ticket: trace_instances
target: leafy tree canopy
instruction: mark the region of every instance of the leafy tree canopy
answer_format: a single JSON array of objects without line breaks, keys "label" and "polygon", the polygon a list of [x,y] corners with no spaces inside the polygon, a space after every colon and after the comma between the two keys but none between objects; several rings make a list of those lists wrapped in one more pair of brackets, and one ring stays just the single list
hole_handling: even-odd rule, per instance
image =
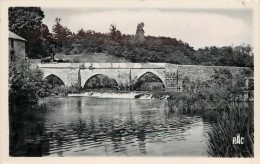
[{"label": "leafy tree canopy", "polygon": [[23,37],[28,40],[29,38],[30,40],[32,36],[30,35],[35,29],[40,28],[42,23],[42,19],[44,18],[44,14],[42,10],[38,7],[10,7],[9,10],[9,29],[15,33]]},{"label": "leafy tree canopy", "polygon": [[61,20],[60,18],[56,18],[55,20],[56,24],[54,25],[52,29],[53,33],[53,38],[59,42],[65,41],[68,38],[72,35],[72,33],[68,28],[61,25]]},{"label": "leafy tree canopy", "polygon": [[41,70],[37,68],[29,68],[31,67],[29,62],[27,61],[21,61],[23,62],[15,63],[10,63],[9,66],[9,95],[10,103],[15,104],[23,102],[32,102],[44,97],[48,96],[48,89],[43,78],[43,74]]},{"label": "leafy tree canopy", "polygon": [[49,44],[51,41],[51,35],[48,28],[45,24],[42,24],[42,20],[44,17],[44,12],[38,7],[10,7],[9,10],[9,30],[19,35],[27,40],[26,49],[26,54],[31,58],[37,58],[41,57],[48,56],[48,48]]}]

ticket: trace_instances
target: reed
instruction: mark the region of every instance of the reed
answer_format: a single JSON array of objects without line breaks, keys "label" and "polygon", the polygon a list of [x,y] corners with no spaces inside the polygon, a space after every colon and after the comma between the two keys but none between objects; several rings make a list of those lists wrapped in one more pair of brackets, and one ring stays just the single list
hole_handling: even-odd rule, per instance
[{"label": "reed", "polygon": [[[223,117],[219,117],[216,123],[213,123],[211,129],[207,134],[208,140],[207,146],[208,144],[208,152],[211,156],[216,157],[254,157],[254,127],[253,112],[253,108],[248,105],[237,106],[233,104],[228,107],[227,114]],[[244,137],[244,144],[233,144],[233,137],[237,137],[238,133],[242,137]]]},{"label": "reed", "polygon": [[[211,126],[207,133],[208,143],[207,141],[209,155],[216,157],[254,157],[254,122],[253,117],[254,115],[253,110],[254,112],[253,106],[248,105],[253,102],[232,102],[230,101],[232,97],[229,92],[225,89],[216,89],[212,88],[207,90],[202,89],[195,92],[172,93],[170,97],[168,102],[169,108],[173,113],[186,114],[193,114],[202,116],[203,120],[209,122]],[[237,137],[238,134],[245,139],[243,144],[233,144],[233,137]]]},{"label": "reed", "polygon": [[211,112],[216,111],[224,111],[227,107],[229,102],[228,100],[230,99],[228,93],[221,89],[202,89],[195,92],[181,92],[171,93],[169,98],[168,105],[171,110],[177,110],[178,113],[185,114],[185,113],[201,115],[206,115]]}]

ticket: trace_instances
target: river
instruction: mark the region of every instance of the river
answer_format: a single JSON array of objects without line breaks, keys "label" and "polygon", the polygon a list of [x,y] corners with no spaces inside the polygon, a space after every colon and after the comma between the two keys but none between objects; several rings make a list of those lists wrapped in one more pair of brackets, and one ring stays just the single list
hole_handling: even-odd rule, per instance
[{"label": "river", "polygon": [[40,100],[37,106],[33,106],[23,105],[12,107],[9,113],[10,123],[10,155],[13,156],[199,156],[208,156],[207,149],[207,143],[206,133],[209,128],[209,124],[200,117],[196,116],[173,114],[168,113],[166,101],[157,100],[119,99],[102,99],[87,97],[54,97]]}]

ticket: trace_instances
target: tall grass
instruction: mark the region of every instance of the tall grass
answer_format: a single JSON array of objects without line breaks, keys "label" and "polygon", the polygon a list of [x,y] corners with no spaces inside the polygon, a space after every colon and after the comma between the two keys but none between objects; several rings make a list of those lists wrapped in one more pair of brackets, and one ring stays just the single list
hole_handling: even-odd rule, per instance
[{"label": "tall grass", "polygon": [[[229,92],[225,89],[217,88],[212,88],[210,89],[201,89],[196,92],[172,93],[169,98],[168,104],[171,111],[175,113],[186,114],[192,114],[201,115],[204,121],[208,122],[212,125],[210,129],[207,133],[208,141],[208,152],[210,156],[217,157],[254,157],[254,128],[253,111],[253,107],[248,105],[249,104],[245,102],[235,103],[230,101],[232,97],[231,97]],[[237,137],[237,134],[244,138],[244,144],[233,144],[233,137]]]},{"label": "tall grass", "polygon": [[169,99],[168,104],[171,110],[177,112],[182,113],[199,114],[204,115],[210,112],[215,111],[224,111],[227,107],[229,102],[228,100],[230,99],[228,94],[223,89],[213,88],[211,89],[203,89],[199,90],[196,92],[181,92],[171,93]]},{"label": "tall grass", "polygon": [[[208,133],[208,152],[211,156],[218,157],[254,157],[254,125],[253,112],[253,108],[248,105],[243,105],[242,107],[236,106],[233,103],[228,109],[226,117],[219,117],[216,123],[213,123],[211,130]],[[244,144],[233,144],[233,137],[237,137],[238,133],[242,137],[244,137]]]}]

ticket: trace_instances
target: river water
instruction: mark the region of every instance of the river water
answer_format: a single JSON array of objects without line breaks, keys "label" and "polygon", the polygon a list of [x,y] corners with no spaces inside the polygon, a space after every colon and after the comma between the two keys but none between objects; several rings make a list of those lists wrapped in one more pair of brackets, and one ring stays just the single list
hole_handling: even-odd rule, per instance
[{"label": "river water", "polygon": [[187,115],[171,114],[168,111],[166,102],[161,100],[114,99],[103,99],[84,97],[58,97],[56,98],[48,98],[40,101],[37,106],[23,106],[23,105],[12,107],[9,114],[10,116],[10,155],[13,156],[200,156],[208,156],[207,149],[207,143],[206,133],[209,128],[209,124],[200,117]]}]

